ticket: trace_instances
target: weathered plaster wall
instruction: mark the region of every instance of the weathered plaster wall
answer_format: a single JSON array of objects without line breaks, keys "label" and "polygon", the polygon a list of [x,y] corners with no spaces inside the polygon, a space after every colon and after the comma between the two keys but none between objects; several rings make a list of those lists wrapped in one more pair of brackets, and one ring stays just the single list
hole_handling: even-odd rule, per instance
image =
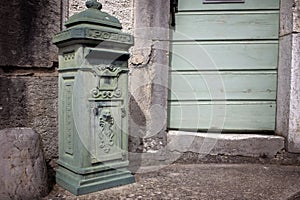
[{"label": "weathered plaster wall", "polygon": [[277,133],[286,137],[288,133],[289,116],[290,84],[291,79],[290,76],[290,72],[292,57],[292,43],[293,21],[293,14],[292,10],[293,8],[294,0],[287,0],[285,1],[281,1],[281,6],[280,29],[280,56],[278,70],[278,85],[277,108]]},{"label": "weathered plaster wall", "polygon": [[152,153],[159,155],[164,154],[166,142],[167,109],[168,83],[169,41],[169,1],[163,1],[157,0],[153,1],[143,0],[139,0],[134,3],[135,17],[134,28],[135,44],[132,52],[132,56],[130,62],[131,69],[130,74],[130,83],[129,85],[131,93],[130,100],[130,121],[131,147],[139,149],[131,151],[140,151]]},{"label": "weathered plaster wall", "polygon": [[[98,0],[103,6],[102,11],[106,12],[118,18],[122,24],[123,28],[124,31],[128,33],[132,33],[133,29],[133,18],[134,20],[133,13],[133,0]],[[70,16],[83,10],[87,8],[86,7],[85,4],[86,0],[69,0],[69,16]]]},{"label": "weathered plaster wall", "polygon": [[299,88],[300,80],[300,10],[300,0],[282,0],[281,3],[280,49],[278,85],[277,110],[277,125],[276,130],[279,135],[284,135],[287,139],[286,143],[287,145],[287,149],[291,152],[295,152],[300,153],[300,86]]},{"label": "weathered plaster wall", "polygon": [[[289,126],[288,145],[288,149],[291,153],[292,152],[300,153],[300,33],[298,32],[295,34],[293,34],[293,49],[292,60],[291,81],[291,93],[290,98],[291,96],[290,105],[290,115]],[[299,13],[299,3],[298,5],[298,15]],[[299,22],[300,18],[298,17]]]}]

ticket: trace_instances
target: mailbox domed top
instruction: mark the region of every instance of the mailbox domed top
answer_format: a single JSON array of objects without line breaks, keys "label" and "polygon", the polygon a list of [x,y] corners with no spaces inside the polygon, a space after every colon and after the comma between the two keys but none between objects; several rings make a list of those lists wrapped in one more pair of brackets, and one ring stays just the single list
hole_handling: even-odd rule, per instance
[{"label": "mailbox domed top", "polygon": [[86,5],[88,9],[72,16],[69,19],[65,24],[66,28],[80,24],[91,24],[105,26],[119,29],[123,29],[120,22],[116,17],[112,16],[107,13],[101,11],[102,7],[102,3],[97,2],[97,0],[90,0],[86,2]]}]

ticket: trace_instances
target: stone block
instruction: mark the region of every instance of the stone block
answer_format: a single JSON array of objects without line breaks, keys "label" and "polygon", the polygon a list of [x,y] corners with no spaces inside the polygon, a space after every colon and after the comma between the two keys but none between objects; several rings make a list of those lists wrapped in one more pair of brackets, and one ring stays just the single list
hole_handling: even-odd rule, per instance
[{"label": "stone block", "polygon": [[278,81],[277,108],[277,116],[276,131],[278,135],[286,136],[287,142],[287,148],[289,152],[298,153],[300,152],[300,117],[299,113],[300,105],[300,91],[299,87],[300,81],[300,69],[299,71],[300,61],[299,57],[300,53],[300,33],[293,33],[285,36],[281,37],[280,42],[280,55],[278,71]]},{"label": "stone block", "polygon": [[288,133],[289,131],[288,140],[288,150],[291,152],[296,153],[300,153],[300,112],[299,114],[300,106],[300,86],[299,88],[300,82],[300,35],[299,33],[297,34],[293,34],[293,51],[292,60],[291,73],[290,100],[289,109],[290,107],[289,120],[289,128]]},{"label": "stone block", "polygon": [[26,84],[27,89],[26,90],[26,105],[28,113],[28,120],[29,122],[28,127],[31,127],[40,135],[45,157],[47,161],[58,158],[58,77],[54,75],[46,77],[34,77],[27,79]]},{"label": "stone block", "polygon": [[292,33],[293,29],[293,5],[295,0],[283,0],[285,1],[280,1],[280,36],[283,36]]},{"label": "stone block", "polygon": [[32,127],[36,133],[40,134],[43,148],[46,160],[48,161],[58,157],[58,118],[57,120],[58,112],[58,78],[56,74],[45,74],[38,76],[0,76],[0,95],[5,98],[0,98],[0,129],[19,127]]},{"label": "stone block", "polygon": [[[130,134],[134,134],[141,138],[142,138],[143,152],[159,151],[159,149],[163,149],[166,144],[166,140],[167,108],[168,84],[168,73],[169,69],[168,65],[169,59],[168,57],[169,45],[168,41],[169,37],[169,14],[164,11],[169,11],[169,1],[155,1],[139,0],[134,3],[135,20],[134,23],[135,27],[134,31],[135,35],[135,45],[132,51],[132,56],[130,61],[131,69],[129,78],[130,80],[129,89],[135,104],[130,106],[130,115],[131,119],[130,124]],[[142,111],[137,113],[136,110]]]},{"label": "stone block", "polygon": [[289,122],[290,98],[291,76],[292,54],[292,36],[293,35],[289,34],[280,38],[279,58],[278,73],[278,77],[277,100],[276,133],[279,135],[287,137],[288,133]]},{"label": "stone block", "polygon": [[53,35],[61,30],[62,13],[61,12],[61,0],[29,0],[25,1],[21,0],[2,0],[0,3],[0,22],[3,28],[0,31],[0,66],[36,67],[53,67],[53,61],[57,61],[57,48],[51,43]]},{"label": "stone block", "polygon": [[2,129],[12,127],[22,127],[27,125],[27,116],[28,112],[27,112],[25,104],[26,104],[26,84],[24,80],[11,78],[10,77],[0,76],[0,96],[6,98],[0,98],[0,129]]},{"label": "stone block", "polygon": [[299,33],[300,31],[300,1],[298,0],[294,0],[293,7],[293,33]]},{"label": "stone block", "polygon": [[284,148],[284,138],[279,136],[247,134],[228,134],[206,133],[199,133],[176,131],[170,131],[168,134],[168,150],[172,152],[180,152],[178,153],[190,152],[197,153],[205,155],[217,155],[240,156],[257,157],[264,156],[271,157],[275,156],[278,152]]},{"label": "stone block", "polygon": [[0,177],[0,199],[10,200],[25,200],[40,199],[48,194],[47,174],[47,170],[40,144],[40,140],[39,135],[29,128],[16,128],[14,129],[5,129],[0,131],[0,156],[1,160]]}]

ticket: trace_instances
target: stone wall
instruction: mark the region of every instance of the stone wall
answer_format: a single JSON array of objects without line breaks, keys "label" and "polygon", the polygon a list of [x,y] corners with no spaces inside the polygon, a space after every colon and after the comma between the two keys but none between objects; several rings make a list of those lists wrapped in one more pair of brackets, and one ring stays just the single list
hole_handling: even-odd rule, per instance
[{"label": "stone wall", "polygon": [[6,98],[0,98],[0,129],[18,127],[29,127],[34,129],[37,133],[41,135],[42,144],[46,160],[49,161],[57,157],[58,148],[57,137],[58,139],[57,122],[57,103],[58,93],[57,76],[55,72],[44,74],[34,73],[27,76],[18,74],[0,74],[0,96]]},{"label": "stone wall", "polygon": [[51,39],[54,34],[61,30],[61,0],[30,0],[26,1],[20,0],[1,0],[0,5],[0,23],[2,27],[0,31],[0,66],[7,66],[32,67],[52,67],[53,61],[57,61],[57,48],[51,44]]},{"label": "stone wall", "polygon": [[293,51],[292,56],[291,77],[290,104],[290,112],[289,129],[288,144],[289,142],[288,149],[291,152],[295,152],[300,153],[300,0],[295,0],[293,8],[293,18],[292,47]]},{"label": "stone wall", "polygon": [[52,43],[52,36],[62,30],[62,22],[66,13],[67,7],[65,0],[29,0],[25,1],[21,0],[2,0],[0,3],[0,22],[2,26],[0,34],[0,129],[19,127],[28,127],[32,128],[41,136],[42,144],[46,160],[49,162],[57,157],[58,148],[57,143],[58,128],[57,123],[57,100],[58,88],[57,84],[58,80],[56,69],[57,70],[58,50]]},{"label": "stone wall", "polygon": [[279,135],[284,135],[287,139],[287,149],[291,152],[300,153],[300,86],[299,88],[300,80],[300,0],[286,0],[281,2],[281,17],[280,40],[280,53],[278,77],[277,116],[277,125],[276,130]]}]

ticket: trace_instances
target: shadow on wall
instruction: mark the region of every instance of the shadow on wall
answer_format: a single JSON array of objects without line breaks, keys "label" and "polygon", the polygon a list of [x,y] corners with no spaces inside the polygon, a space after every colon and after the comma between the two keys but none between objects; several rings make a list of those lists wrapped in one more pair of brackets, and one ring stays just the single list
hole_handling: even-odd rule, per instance
[{"label": "shadow on wall", "polygon": [[128,149],[129,153],[130,166],[130,170],[134,173],[138,170],[141,165],[142,156],[144,144],[143,143],[142,135],[146,132],[146,118],[144,113],[141,109],[134,97],[130,94],[129,95],[129,145]]}]

